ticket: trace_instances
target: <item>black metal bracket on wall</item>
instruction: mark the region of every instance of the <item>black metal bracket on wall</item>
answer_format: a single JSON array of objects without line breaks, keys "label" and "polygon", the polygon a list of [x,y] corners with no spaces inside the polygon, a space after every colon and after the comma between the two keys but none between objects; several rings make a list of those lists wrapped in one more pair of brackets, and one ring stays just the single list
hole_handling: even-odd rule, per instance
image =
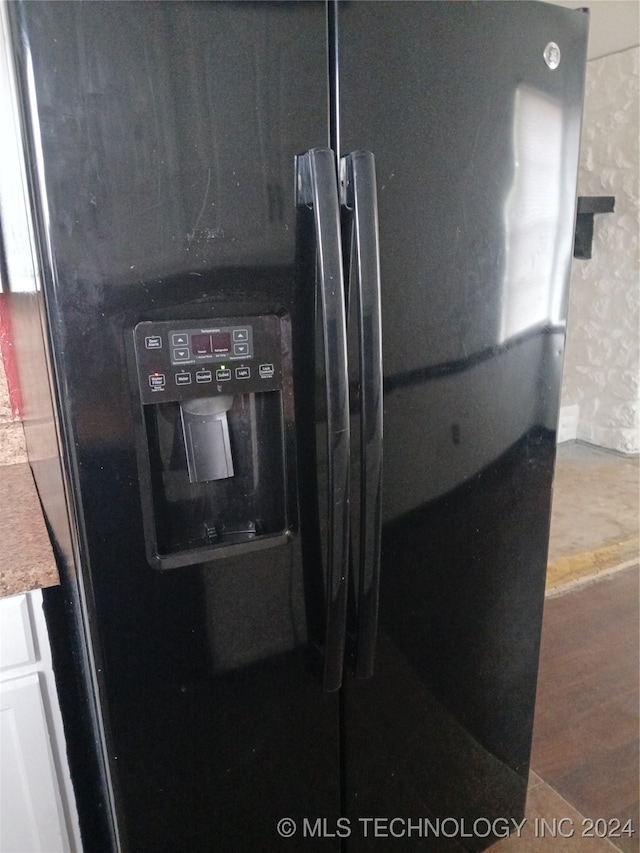
[{"label": "black metal bracket on wall", "polygon": [[578,197],[577,213],[573,254],[574,258],[583,259],[590,259],[592,255],[592,247],[594,220],[594,214],[609,213],[614,212],[615,197],[605,196],[597,197]]}]

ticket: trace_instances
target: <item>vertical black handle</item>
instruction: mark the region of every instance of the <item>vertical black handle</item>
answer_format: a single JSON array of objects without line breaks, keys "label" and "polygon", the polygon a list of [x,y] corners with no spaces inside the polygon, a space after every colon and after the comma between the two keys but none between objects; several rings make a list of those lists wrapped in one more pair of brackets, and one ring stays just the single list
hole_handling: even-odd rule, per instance
[{"label": "vertical black handle", "polygon": [[377,633],[380,566],[383,413],[382,340],[381,323],[381,291],[376,180],[374,155],[370,152],[356,151],[341,159],[341,200],[350,232],[348,236],[351,258],[351,277],[357,280],[350,282],[350,292],[355,294],[358,321],[360,428],[360,534],[358,568],[357,638],[355,672],[360,679],[373,676]]},{"label": "vertical black handle", "polygon": [[323,686],[326,691],[335,691],[341,686],[345,643],[349,530],[349,467],[350,437],[346,321],[340,222],[335,154],[330,149],[314,149],[296,158],[297,186],[297,205],[313,209],[316,257],[317,293],[321,309],[324,362],[327,437],[327,522],[328,540],[326,544],[326,610],[323,673]]}]

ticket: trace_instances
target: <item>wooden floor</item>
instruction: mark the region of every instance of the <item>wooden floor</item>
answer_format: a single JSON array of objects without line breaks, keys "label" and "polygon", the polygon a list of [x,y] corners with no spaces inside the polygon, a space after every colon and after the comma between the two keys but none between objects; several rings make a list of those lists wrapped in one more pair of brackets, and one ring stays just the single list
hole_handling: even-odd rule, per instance
[{"label": "wooden floor", "polygon": [[[638,830],[638,697],[638,569],[629,569],[567,595],[547,600],[544,627],[532,760],[536,773],[587,816],[632,820]],[[638,850],[637,834],[635,845],[626,849]]]},{"label": "wooden floor", "polygon": [[[576,446],[567,448],[559,461],[552,531],[551,560],[562,559],[565,570],[561,585],[548,584],[549,594],[545,607],[527,815],[521,839],[513,836],[491,847],[491,853],[570,853],[582,851],[635,853],[640,850],[638,713],[640,701],[639,676],[639,578],[637,564],[638,462]],[[607,547],[610,560],[605,566],[588,557]],[[625,557],[616,567],[615,555]]]}]

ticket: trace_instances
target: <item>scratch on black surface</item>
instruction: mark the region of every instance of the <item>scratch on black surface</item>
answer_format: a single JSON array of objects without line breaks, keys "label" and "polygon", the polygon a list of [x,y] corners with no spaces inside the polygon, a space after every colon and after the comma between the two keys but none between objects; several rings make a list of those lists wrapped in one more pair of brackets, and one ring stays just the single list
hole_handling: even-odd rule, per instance
[{"label": "scratch on black surface", "polygon": [[208,170],[206,187],[203,202],[195,223],[192,230],[190,236],[189,234],[188,239],[189,245],[194,237],[198,226],[205,209],[206,204],[208,197],[209,188],[210,186],[211,169],[209,166]]}]

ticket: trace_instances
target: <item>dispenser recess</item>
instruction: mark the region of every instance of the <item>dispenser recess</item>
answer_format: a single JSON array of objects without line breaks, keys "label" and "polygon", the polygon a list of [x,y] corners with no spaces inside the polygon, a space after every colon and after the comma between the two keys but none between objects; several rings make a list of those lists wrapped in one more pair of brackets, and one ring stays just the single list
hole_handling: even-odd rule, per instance
[{"label": "dispenser recess", "polygon": [[283,387],[288,371],[283,359],[282,318],[275,315],[208,319],[140,322],[134,329],[135,392],[139,405],[137,452],[147,557],[153,568],[166,569],[207,561],[243,550],[274,546],[287,539],[285,436],[283,405]]}]

